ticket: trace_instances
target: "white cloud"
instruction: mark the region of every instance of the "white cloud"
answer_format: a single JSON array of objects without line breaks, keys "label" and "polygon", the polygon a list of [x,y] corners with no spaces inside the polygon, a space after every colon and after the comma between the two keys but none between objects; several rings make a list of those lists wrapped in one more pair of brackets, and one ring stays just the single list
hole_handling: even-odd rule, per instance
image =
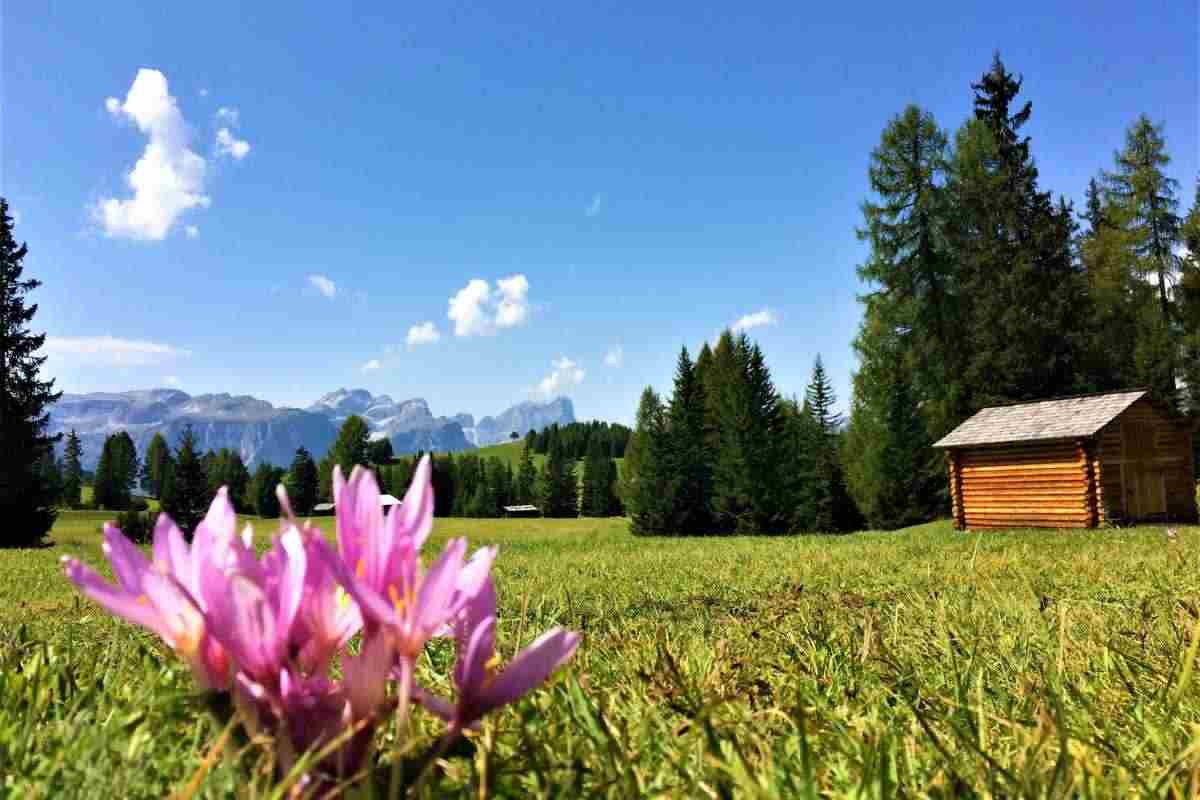
[{"label": "white cloud", "polygon": [[177,387],[180,385],[180,381],[178,377],[173,375],[168,375],[163,378],[164,384],[173,387]]},{"label": "white cloud", "polygon": [[146,240],[163,240],[182,214],[192,208],[210,206],[210,199],[204,192],[207,161],[189,148],[190,132],[174,98],[169,93],[167,80],[161,71],[143,68],[139,70],[123,102],[111,97],[104,102],[110,114],[130,118],[147,137],[147,145],[141,157],[125,177],[133,195],[124,199],[113,197],[102,198],[92,212],[107,236]]},{"label": "white cloud", "polygon": [[374,371],[382,368],[382,363],[377,359],[371,359],[364,364],[360,369],[364,372]]},{"label": "white cloud", "polygon": [[514,327],[525,322],[529,314],[528,296],[529,284],[526,278],[522,273],[497,280],[496,294],[498,301],[495,322],[496,326],[500,328]]},{"label": "white cloud", "polygon": [[585,210],[585,215],[590,218],[595,217],[601,212],[604,200],[604,195],[600,193],[596,193]]},{"label": "white cloud", "polygon": [[774,312],[768,309],[762,309],[762,310],[749,314],[743,316],[736,320],[731,327],[734,333],[743,332],[757,327],[775,325],[778,321]]},{"label": "white cloud", "polygon": [[196,239],[199,235],[199,228],[194,225],[186,225],[185,230],[186,236],[191,239]]},{"label": "white cloud", "polygon": [[538,384],[537,391],[545,397],[550,398],[558,394],[568,387],[581,384],[585,377],[586,373],[577,363],[564,356],[552,362],[553,371]]},{"label": "white cloud", "polygon": [[241,160],[248,154],[251,148],[247,140],[239,140],[231,133],[229,129],[224,127],[217,131],[216,138],[217,156],[228,155],[232,157],[236,160]]},{"label": "white cloud", "polygon": [[206,88],[202,88],[199,90],[199,94],[202,98],[204,97],[208,97],[210,91]]},{"label": "white cloud", "polygon": [[75,337],[62,337],[48,336],[43,347],[49,356],[64,360],[85,362],[90,366],[145,366],[164,362],[190,355],[189,351],[164,344],[143,340],[122,339],[110,336]]},{"label": "white cloud", "polygon": [[326,298],[332,299],[336,296],[338,291],[336,283],[325,275],[319,274],[312,274],[308,276],[308,282],[322,294]]},{"label": "white cloud", "polygon": [[620,368],[623,364],[623,345],[617,344],[608,351],[604,357],[604,364],[609,367]]},{"label": "white cloud", "polygon": [[522,273],[497,280],[496,290],[492,290],[488,282],[479,278],[470,280],[465,287],[450,298],[447,317],[454,322],[456,336],[492,335],[499,329],[514,327],[523,324],[529,318],[530,308],[528,300],[529,282]]},{"label": "white cloud", "polygon": [[237,108],[226,107],[222,106],[215,112],[214,116],[218,122],[223,122],[234,127],[238,126],[240,121],[240,114]]},{"label": "white cloud", "polygon": [[427,321],[417,325],[411,326],[407,334],[406,341],[407,346],[410,350],[417,346],[436,343],[440,340],[440,334],[432,321]]}]

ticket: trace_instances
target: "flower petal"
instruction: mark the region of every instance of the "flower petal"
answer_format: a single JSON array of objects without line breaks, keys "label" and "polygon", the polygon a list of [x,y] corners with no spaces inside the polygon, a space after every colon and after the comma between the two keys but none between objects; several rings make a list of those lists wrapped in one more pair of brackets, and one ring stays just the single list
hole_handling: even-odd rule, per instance
[{"label": "flower petal", "polygon": [[114,574],[122,588],[136,596],[142,593],[142,584],[145,573],[149,570],[149,563],[141,551],[125,537],[119,529],[106,523],[103,528],[104,536],[103,551],[110,561]]},{"label": "flower petal", "polygon": [[420,460],[399,509],[393,509],[393,513],[399,512],[401,525],[412,542],[413,550],[419,551],[431,532],[433,523],[434,501],[432,482],[432,470],[430,457],[427,453]]},{"label": "flower petal", "polygon": [[82,593],[115,615],[146,628],[165,639],[169,639],[169,633],[156,609],[150,605],[145,596],[132,594],[104,580],[93,570],[74,558],[63,556],[62,561],[67,576]]},{"label": "flower petal", "polygon": [[548,631],[519,653],[505,669],[494,678],[487,691],[489,704],[493,707],[509,703],[543,682],[560,666],[573,656],[581,637],[578,633],[557,627]]}]

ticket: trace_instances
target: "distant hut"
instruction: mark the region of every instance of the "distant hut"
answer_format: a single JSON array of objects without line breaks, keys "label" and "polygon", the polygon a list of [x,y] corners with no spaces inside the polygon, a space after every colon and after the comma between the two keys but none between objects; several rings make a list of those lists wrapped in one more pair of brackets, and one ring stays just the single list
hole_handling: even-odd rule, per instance
[{"label": "distant hut", "polygon": [[[384,508],[401,505],[402,501],[389,494],[382,494],[380,497],[380,506]],[[336,503],[329,502],[318,504],[312,509],[315,514],[330,514],[335,511]]]},{"label": "distant hut", "polygon": [[521,505],[513,505],[503,506],[504,517],[531,517],[540,515],[539,507],[529,504],[523,504]]},{"label": "distant hut", "polygon": [[955,527],[959,529],[1011,528],[1016,527],[1089,528],[1104,524],[1137,521],[1196,521],[1193,438],[1194,423],[1170,414],[1151,402],[1146,391],[1138,390],[1010,404],[982,409],[933,446],[946,451]]}]

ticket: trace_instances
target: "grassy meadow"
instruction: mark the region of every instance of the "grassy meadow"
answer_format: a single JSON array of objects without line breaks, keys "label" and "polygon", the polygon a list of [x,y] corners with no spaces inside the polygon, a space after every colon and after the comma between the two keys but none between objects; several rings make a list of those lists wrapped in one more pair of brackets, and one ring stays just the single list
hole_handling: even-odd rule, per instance
[{"label": "grassy meadow", "polygon": [[[499,543],[500,650],[506,657],[550,625],[563,624],[585,633],[577,658],[550,685],[496,716],[423,788],[427,796],[556,797],[1070,796],[1193,795],[1200,786],[1200,699],[1194,669],[1200,636],[1200,528],[1183,528],[1171,543],[1160,526],[1090,532],[1018,531],[962,535],[941,522],[892,533],[863,533],[840,537],[641,539],[628,535],[624,520],[437,520],[433,544],[464,534],[476,545]],[[0,552],[0,797],[227,797],[270,797],[266,763],[253,749],[216,751],[214,727],[197,704],[188,674],[155,639],[76,596],[57,564],[65,552],[100,566],[99,511],[61,515],[48,549]],[[444,642],[430,649],[418,672],[423,682],[447,694],[450,649]],[[414,748],[426,747],[441,727],[420,711],[414,714]],[[264,544],[276,522],[253,521]]]}]

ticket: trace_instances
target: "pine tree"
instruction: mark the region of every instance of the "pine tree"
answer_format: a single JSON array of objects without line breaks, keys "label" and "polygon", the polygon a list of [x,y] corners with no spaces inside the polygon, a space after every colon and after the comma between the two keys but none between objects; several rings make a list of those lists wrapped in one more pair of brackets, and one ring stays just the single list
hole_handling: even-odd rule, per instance
[{"label": "pine tree", "polygon": [[661,535],[669,532],[673,507],[674,488],[670,471],[668,434],[665,410],[659,397],[650,386],[642,392],[637,415],[637,423],[634,434],[626,453],[626,468],[628,479],[624,501],[630,517],[630,530],[637,535]]},{"label": "pine tree", "polygon": [[378,465],[389,464],[394,457],[394,453],[391,441],[386,437],[369,441],[367,447],[367,463]]},{"label": "pine tree", "polygon": [[4,522],[0,545],[15,547],[35,545],[43,540],[56,520],[55,497],[38,465],[46,452],[53,449],[59,437],[47,435],[48,407],[62,396],[53,390],[53,380],[41,380],[40,371],[46,357],[37,355],[45,340],[44,334],[35,334],[28,328],[39,306],[27,304],[27,295],[40,286],[39,280],[21,278],[27,246],[17,244],[13,234],[13,222],[6,199],[0,197],[0,517]]},{"label": "pine tree", "polygon": [[1114,208],[1114,222],[1121,227],[1128,252],[1127,263],[1132,269],[1141,301],[1135,313],[1138,337],[1135,349],[1135,369],[1141,384],[1149,386],[1157,399],[1174,407],[1178,400],[1176,379],[1180,342],[1176,309],[1171,290],[1178,280],[1178,266],[1174,250],[1180,238],[1181,221],[1178,215],[1177,182],[1163,172],[1170,162],[1160,126],[1156,126],[1142,114],[1127,132],[1125,148],[1115,155],[1116,171],[1105,176],[1109,200]]},{"label": "pine tree", "polygon": [[162,508],[181,529],[189,541],[196,526],[203,518],[211,501],[207,478],[202,461],[196,450],[196,439],[192,428],[189,424],[180,436],[168,482],[169,489],[161,500]]},{"label": "pine tree", "polygon": [[516,478],[516,503],[521,504],[533,504],[536,499],[537,471],[533,464],[531,439],[527,436]]},{"label": "pine tree", "polygon": [[334,461],[341,469],[343,476],[348,478],[354,466],[359,465],[367,465],[369,461],[368,455],[369,427],[362,417],[355,415],[351,415],[343,422],[336,439],[330,451]]},{"label": "pine tree", "polygon": [[958,271],[962,346],[968,355],[961,371],[962,384],[971,395],[963,404],[964,413],[994,402],[1040,398],[1072,393],[1087,385],[1082,370],[1090,311],[1085,284],[1071,253],[1075,222],[1069,207],[1038,190],[1038,172],[1031,157],[1029,139],[1019,133],[1031,116],[1031,103],[1014,108],[1023,83],[1009,73],[997,55],[990,70],[974,86],[976,115],[958,134],[948,190],[953,209],[947,225],[947,240]]},{"label": "pine tree", "polygon": [[[1182,222],[1179,235],[1184,246],[1184,255],[1179,264],[1180,278],[1176,288],[1176,294],[1182,334],[1179,377],[1185,388],[1183,410],[1200,417],[1200,181],[1198,179],[1192,208]],[[1197,454],[1200,455],[1200,437],[1197,437]],[[1196,469],[1200,472],[1200,457],[1196,461]]]},{"label": "pine tree", "polygon": [[76,432],[73,428],[68,435],[64,450],[62,504],[70,508],[76,508],[81,505],[83,480],[82,475],[82,444]]},{"label": "pine tree", "polygon": [[751,344],[743,334],[735,339],[731,331],[725,330],[713,351],[712,368],[707,372],[709,385],[705,389],[709,451],[712,455],[713,484],[711,505],[714,532],[731,532],[740,526],[746,527],[746,518],[750,508],[749,483],[758,477],[750,475],[750,463],[746,447],[750,424],[750,387],[747,379]]},{"label": "pine tree", "polygon": [[62,466],[55,456],[53,447],[45,451],[37,468],[48,495],[55,507],[64,504],[63,493],[63,482]]},{"label": "pine tree", "polygon": [[114,509],[115,498],[114,481],[114,452],[112,435],[105,438],[93,476],[92,489],[92,506],[97,509]]},{"label": "pine tree", "polygon": [[542,514],[546,517],[571,518],[578,516],[578,499],[577,480],[574,470],[574,462],[567,458],[563,448],[555,437],[543,466],[540,484],[540,501]]},{"label": "pine tree", "polygon": [[[668,438],[668,469],[672,472],[676,489],[670,500],[672,504],[670,527],[672,533],[695,535],[711,532],[712,467],[707,442],[705,393],[685,346],[678,356],[673,393],[667,414]],[[596,480],[600,480],[599,471],[605,468],[598,463]]]},{"label": "pine tree", "polygon": [[803,412],[812,421],[804,426],[810,438],[807,448],[809,456],[805,478],[807,497],[799,506],[803,515],[800,521],[804,529],[819,532],[836,532],[849,530],[854,514],[846,488],[838,439],[843,417],[834,411],[836,399],[819,355],[814,364],[811,381],[807,387]]},{"label": "pine tree", "polygon": [[319,491],[318,498],[321,502],[333,502],[333,497],[332,482],[333,470],[336,463],[332,447],[322,458],[318,464]]},{"label": "pine tree", "polygon": [[289,499],[295,513],[301,515],[310,515],[317,501],[319,486],[319,478],[317,466],[308,450],[302,446],[296,451],[285,480],[288,491]]},{"label": "pine tree", "polygon": [[160,432],[156,432],[147,447],[143,460],[142,475],[142,489],[154,497],[161,497],[163,475],[166,468],[166,462],[170,460],[171,456],[169,447],[165,438]]},{"label": "pine tree", "polygon": [[278,485],[283,481],[284,471],[264,462],[260,462],[249,482],[248,491],[254,511],[260,518],[278,518],[281,510],[276,490]]}]

